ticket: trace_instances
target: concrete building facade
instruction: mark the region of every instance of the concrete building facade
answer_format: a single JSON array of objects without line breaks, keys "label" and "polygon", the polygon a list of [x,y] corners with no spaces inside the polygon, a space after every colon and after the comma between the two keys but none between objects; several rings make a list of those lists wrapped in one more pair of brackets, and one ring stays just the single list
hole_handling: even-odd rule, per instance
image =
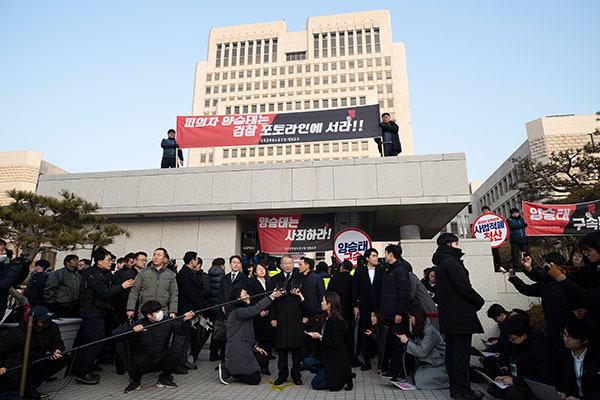
[{"label": "concrete building facade", "polygon": [[13,189],[35,192],[37,186],[38,180],[41,175],[56,174],[65,174],[68,172],[52,164],[47,162],[42,159],[42,153],[31,151],[12,151],[10,152],[0,152],[0,206],[6,205],[11,201],[6,192]]},{"label": "concrete building facade", "polygon": [[[404,155],[412,155],[413,149],[405,50],[403,43],[392,42],[390,13],[385,10],[307,18],[306,31],[288,32],[285,21],[279,21],[210,29],[207,60],[199,62],[196,68],[192,115],[210,115],[300,112],[374,104],[379,104],[381,110],[389,112],[398,125]],[[375,157],[380,155],[373,139],[363,140],[323,142],[299,145],[283,145],[193,149],[189,151],[188,166],[230,165],[275,162]]]}]

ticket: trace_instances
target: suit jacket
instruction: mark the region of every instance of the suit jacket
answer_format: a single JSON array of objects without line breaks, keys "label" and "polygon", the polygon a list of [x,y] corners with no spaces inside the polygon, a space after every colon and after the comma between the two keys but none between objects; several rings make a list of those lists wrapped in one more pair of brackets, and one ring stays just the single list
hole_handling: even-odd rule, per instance
[{"label": "suit jacket", "polygon": [[198,310],[205,307],[207,305],[210,294],[210,284],[207,279],[203,280],[197,275],[195,271],[190,268],[185,264],[178,273],[176,278],[178,286],[178,312],[180,315],[186,312]]},{"label": "suit jacket", "polygon": [[381,296],[383,277],[385,273],[382,266],[378,265],[375,268],[375,276],[372,284],[371,285],[367,266],[361,266],[356,268],[353,280],[353,288],[352,292],[353,302],[353,307],[358,307],[361,317],[361,324],[370,325],[370,315],[373,310],[378,310],[380,306]]},{"label": "suit jacket", "polygon": [[235,289],[242,288],[248,291],[248,286],[249,280],[248,276],[244,274],[242,270],[238,271],[236,276],[235,281],[232,282],[231,278],[232,274],[231,272],[222,276],[220,281],[219,292],[219,303],[224,303],[230,301],[229,297],[231,292]]}]

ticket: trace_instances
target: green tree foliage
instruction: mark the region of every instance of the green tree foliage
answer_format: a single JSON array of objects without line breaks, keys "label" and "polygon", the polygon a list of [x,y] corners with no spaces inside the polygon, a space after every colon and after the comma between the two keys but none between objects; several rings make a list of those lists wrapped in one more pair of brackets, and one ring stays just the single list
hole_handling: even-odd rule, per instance
[{"label": "green tree foliage", "polygon": [[114,237],[124,234],[128,236],[127,231],[115,224],[108,224],[105,217],[95,213],[100,208],[98,204],[89,202],[76,195],[65,190],[60,193],[60,198],[39,195],[26,191],[11,190],[7,193],[13,200],[10,204],[0,209],[0,236],[14,245],[18,254],[27,253],[32,261],[40,252],[54,250],[59,251],[72,250],[94,246],[106,246],[112,243]]}]

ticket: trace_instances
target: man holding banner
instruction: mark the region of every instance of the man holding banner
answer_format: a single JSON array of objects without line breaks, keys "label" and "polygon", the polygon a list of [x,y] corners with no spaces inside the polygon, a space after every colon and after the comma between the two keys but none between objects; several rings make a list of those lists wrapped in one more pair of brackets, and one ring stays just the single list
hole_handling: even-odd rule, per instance
[{"label": "man holding banner", "polygon": [[161,146],[163,150],[163,154],[161,164],[161,168],[177,168],[177,161],[176,159],[178,155],[181,167],[183,164],[183,153],[176,141],[175,136],[175,130],[169,128],[168,133],[168,138],[161,140]]},{"label": "man holding banner", "polygon": [[393,156],[397,156],[402,151],[398,133],[399,128],[397,124],[391,120],[390,114],[386,112],[382,114],[382,121],[379,125],[383,137],[374,139],[378,145],[380,154],[384,157]]}]

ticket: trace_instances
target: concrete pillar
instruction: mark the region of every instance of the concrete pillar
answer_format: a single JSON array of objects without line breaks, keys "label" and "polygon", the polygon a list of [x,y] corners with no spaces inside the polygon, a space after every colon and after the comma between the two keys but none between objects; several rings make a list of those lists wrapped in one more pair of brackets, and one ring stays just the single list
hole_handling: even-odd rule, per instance
[{"label": "concrete pillar", "polygon": [[400,228],[400,240],[416,240],[421,239],[420,227],[417,225],[401,225]]}]

